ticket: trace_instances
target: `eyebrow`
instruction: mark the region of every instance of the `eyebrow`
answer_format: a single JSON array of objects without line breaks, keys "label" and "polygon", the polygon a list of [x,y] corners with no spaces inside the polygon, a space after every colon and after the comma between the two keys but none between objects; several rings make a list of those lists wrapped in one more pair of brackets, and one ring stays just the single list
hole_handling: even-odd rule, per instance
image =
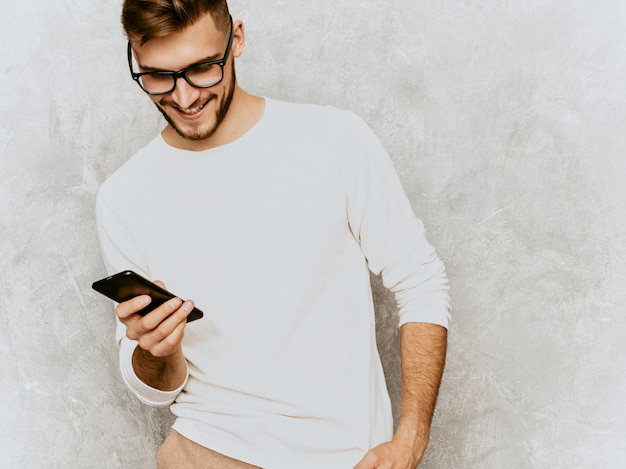
[{"label": "eyebrow", "polygon": [[[209,62],[215,62],[219,61],[223,58],[218,54],[213,54],[190,64],[180,69],[182,70]],[[135,59],[139,68],[145,72],[173,72],[172,70],[168,70],[160,68],[148,66],[143,65],[137,61],[137,57],[135,55]]]}]

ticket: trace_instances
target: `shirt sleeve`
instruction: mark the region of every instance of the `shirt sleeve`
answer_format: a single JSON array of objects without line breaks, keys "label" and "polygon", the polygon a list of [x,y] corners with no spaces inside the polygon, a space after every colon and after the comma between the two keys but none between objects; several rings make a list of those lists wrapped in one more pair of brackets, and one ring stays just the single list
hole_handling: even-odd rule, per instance
[{"label": "shirt sleeve", "polygon": [[[98,193],[96,205],[96,216],[97,228],[104,262],[109,275],[125,270],[131,270],[150,279],[137,233],[130,224],[133,218],[131,213],[125,212],[127,204],[114,204],[109,194],[109,190],[106,181]],[[185,386],[186,382],[177,390],[165,392],[149,386],[141,381],[137,376],[132,365],[132,359],[133,353],[138,344],[126,336],[126,326],[116,317],[116,338],[119,348],[119,363],[122,379],[130,390],[143,402],[148,405],[158,407],[166,407],[172,403]],[[187,379],[189,374],[187,369]]]},{"label": "shirt sleeve", "polygon": [[414,214],[409,201],[402,187],[391,160],[380,141],[363,121],[355,116],[347,133],[350,144],[347,148],[344,160],[343,177],[345,182],[349,225],[355,239],[359,242],[370,269],[376,275],[381,275],[384,286],[394,293],[398,308],[399,326],[411,322],[423,322],[437,324],[447,328],[450,320],[450,300],[448,292],[448,281],[443,263],[427,240],[423,224]]}]

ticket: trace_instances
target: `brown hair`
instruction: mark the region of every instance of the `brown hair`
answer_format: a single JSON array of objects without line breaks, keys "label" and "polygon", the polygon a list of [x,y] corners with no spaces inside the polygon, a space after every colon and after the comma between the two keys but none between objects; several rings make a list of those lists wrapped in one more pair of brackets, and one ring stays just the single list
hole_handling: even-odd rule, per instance
[{"label": "brown hair", "polygon": [[124,0],[121,17],[124,30],[129,40],[134,41],[139,41],[143,44],[151,39],[165,36],[169,34],[189,27],[207,13],[212,15],[218,29],[228,31],[230,24],[230,15],[226,0]]}]

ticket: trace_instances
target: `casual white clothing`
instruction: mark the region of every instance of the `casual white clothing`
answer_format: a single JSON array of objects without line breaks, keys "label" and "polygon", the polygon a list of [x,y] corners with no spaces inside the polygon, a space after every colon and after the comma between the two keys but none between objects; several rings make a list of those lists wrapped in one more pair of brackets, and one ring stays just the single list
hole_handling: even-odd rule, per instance
[{"label": "casual white clothing", "polygon": [[170,406],[177,419],[173,428],[189,439],[231,457],[266,468],[352,468],[368,449],[392,438],[392,422],[389,398],[375,341],[375,324],[368,269],[382,276],[384,284],[395,293],[399,308],[399,322],[429,322],[447,327],[449,304],[444,266],[426,240],[421,222],[415,217],[384,148],[363,121],[352,113],[329,107],[290,104],[266,98],[265,116],[249,131],[233,143],[201,152],[188,152],[168,146],[159,135],[102,184],[97,203],[98,226],[105,262],[110,273],[131,269],[151,279],[162,279],[170,291],[194,302],[206,316],[187,325],[183,347],[190,375],[182,389],[168,394],[145,386],[133,372],[130,358],[137,343],[126,338],[123,324],[117,329],[122,374],[127,385],[148,405]]}]

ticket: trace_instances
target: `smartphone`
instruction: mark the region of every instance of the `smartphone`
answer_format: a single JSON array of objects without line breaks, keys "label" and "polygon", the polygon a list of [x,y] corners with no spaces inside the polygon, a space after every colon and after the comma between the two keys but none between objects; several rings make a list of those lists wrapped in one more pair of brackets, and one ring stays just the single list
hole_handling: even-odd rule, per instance
[{"label": "smartphone", "polygon": [[[164,289],[140,275],[130,270],[127,270],[97,281],[92,284],[92,288],[96,291],[119,303],[123,302],[140,295],[149,295],[152,299],[151,303],[137,313],[143,316],[152,311],[170,299],[178,296]],[[203,317],[203,312],[195,307],[187,317],[187,323]]]}]

